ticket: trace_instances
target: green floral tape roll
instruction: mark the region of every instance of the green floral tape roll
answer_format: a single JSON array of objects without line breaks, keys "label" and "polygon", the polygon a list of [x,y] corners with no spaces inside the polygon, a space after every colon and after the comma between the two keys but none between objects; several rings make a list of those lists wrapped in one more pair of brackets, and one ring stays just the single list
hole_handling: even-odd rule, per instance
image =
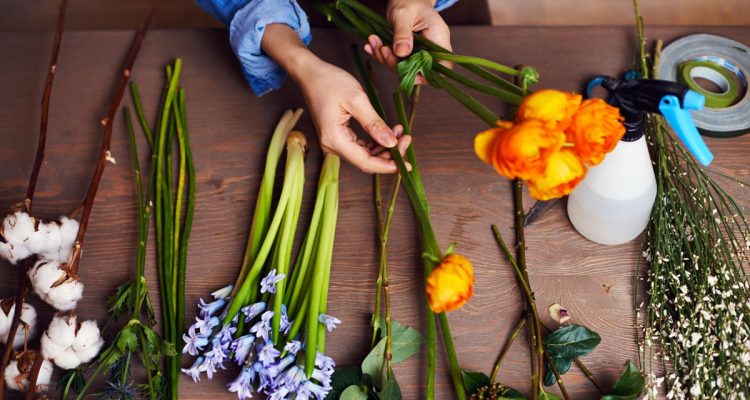
[{"label": "green floral tape roll", "polygon": [[[730,106],[736,102],[739,98],[741,89],[735,77],[732,73],[721,66],[710,61],[689,61],[679,65],[679,80],[686,85],[692,90],[705,95],[705,106],[711,108],[725,108]],[[710,82],[719,88],[720,92],[714,92],[706,89],[699,84],[695,79],[702,79]]]},{"label": "green floral tape roll", "polygon": [[[682,81],[696,91],[706,95],[706,106],[701,110],[691,112],[695,124],[702,135],[727,138],[750,133],[750,97],[747,84],[750,79],[750,47],[744,44],[724,37],[707,34],[695,34],[683,37],[671,43],[663,49],[658,68],[657,78],[674,81]],[[714,93],[693,82],[699,78],[703,78],[712,82],[722,89],[720,93]],[[683,77],[686,72],[688,78]]]}]

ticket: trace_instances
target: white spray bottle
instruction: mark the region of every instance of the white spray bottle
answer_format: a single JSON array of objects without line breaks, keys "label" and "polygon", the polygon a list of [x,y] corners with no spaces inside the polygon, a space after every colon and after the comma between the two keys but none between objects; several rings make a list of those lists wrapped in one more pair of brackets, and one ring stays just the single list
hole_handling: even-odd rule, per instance
[{"label": "white spray bottle", "polygon": [[688,111],[702,109],[705,99],[703,95],[692,91],[682,84],[659,80],[630,79],[621,81],[611,77],[597,77],[588,85],[587,97],[594,87],[601,85],[610,93],[610,104],[619,107],[625,120],[626,134],[613,151],[605,157],[602,163],[589,169],[585,178],[569,196],[567,208],[570,220],[578,232],[591,241],[608,245],[622,244],[635,239],[647,226],[657,192],[657,187],[652,163],[643,130],[646,112],[662,114],[686,147],[703,166],[711,163],[713,156],[701,138]]}]

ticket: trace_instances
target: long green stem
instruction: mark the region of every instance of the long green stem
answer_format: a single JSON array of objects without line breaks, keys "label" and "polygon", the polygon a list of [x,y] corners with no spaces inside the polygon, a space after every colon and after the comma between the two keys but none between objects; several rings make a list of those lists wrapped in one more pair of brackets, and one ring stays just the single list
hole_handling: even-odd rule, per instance
[{"label": "long green stem", "polygon": [[499,89],[495,87],[483,84],[465,76],[439,63],[435,63],[433,66],[433,70],[451,79],[468,87],[496,97],[505,102],[516,105],[520,105],[522,98],[519,94]]},{"label": "long green stem", "polygon": [[495,383],[497,375],[507,353],[525,325],[526,321],[526,316],[524,313],[519,319],[508,341],[506,341],[494,365],[490,378],[490,383],[491,385]]},{"label": "long green stem", "polygon": [[480,66],[496,70],[507,75],[516,76],[520,74],[520,71],[514,68],[497,63],[483,58],[471,56],[459,55],[447,52],[429,51],[429,53],[434,59],[454,62],[460,64],[467,64]]}]

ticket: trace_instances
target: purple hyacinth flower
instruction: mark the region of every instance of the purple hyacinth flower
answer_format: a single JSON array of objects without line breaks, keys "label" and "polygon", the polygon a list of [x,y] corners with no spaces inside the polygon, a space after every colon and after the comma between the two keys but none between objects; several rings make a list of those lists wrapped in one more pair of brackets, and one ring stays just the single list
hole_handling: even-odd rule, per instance
[{"label": "purple hyacinth flower", "polygon": [[203,360],[203,362],[199,368],[199,371],[206,372],[208,378],[210,381],[213,377],[213,376],[217,371],[217,366],[213,363],[211,359],[207,358]]},{"label": "purple hyacinth flower", "polygon": [[288,388],[282,386],[277,388],[272,392],[270,394],[268,398],[268,400],[285,400],[288,398],[289,392],[290,392]]},{"label": "purple hyacinth flower", "polygon": [[271,326],[270,321],[273,316],[274,312],[272,311],[266,311],[261,315],[261,320],[251,327],[249,332],[255,334],[258,338],[262,338],[265,342],[269,340],[269,333],[271,330]]},{"label": "purple hyacinth flower", "polygon": [[233,336],[232,335],[236,332],[237,328],[233,326],[229,325],[224,325],[215,337],[219,339],[219,344],[223,347],[228,348],[233,340]]},{"label": "purple hyacinth flower", "polygon": [[210,363],[214,368],[214,370],[219,369],[226,369],[224,364],[228,357],[229,353],[227,346],[222,345],[218,338],[213,338],[211,350],[205,353],[206,361]]},{"label": "purple hyacinth flower", "polygon": [[233,341],[230,347],[233,351],[235,360],[239,366],[245,363],[249,354],[252,351],[254,343],[256,339],[254,335],[245,335]]},{"label": "purple hyacinth flower", "polygon": [[246,316],[245,323],[249,322],[261,313],[265,311],[266,307],[267,306],[265,302],[259,302],[241,308],[241,312]]},{"label": "purple hyacinth flower", "polygon": [[326,328],[328,332],[332,332],[336,327],[337,325],[342,324],[340,320],[332,316],[325,314],[321,313],[318,318],[319,322],[325,324]]},{"label": "purple hyacinth flower", "polygon": [[258,391],[262,392],[267,394],[275,388],[274,379],[270,375],[267,370],[262,364],[261,362],[256,362],[253,364],[253,368],[258,374],[260,381],[258,387]]},{"label": "purple hyacinth flower", "polygon": [[292,365],[295,359],[295,355],[288,355],[277,363],[272,365],[266,369],[270,377],[276,378],[284,373],[290,365]]},{"label": "purple hyacinth flower", "polygon": [[258,352],[258,360],[262,363],[265,368],[267,368],[275,362],[276,358],[280,356],[281,352],[274,347],[272,342],[267,342]]},{"label": "purple hyacinth flower", "polygon": [[212,297],[217,300],[219,299],[223,299],[225,300],[229,298],[232,291],[234,287],[234,285],[229,285],[227,286],[222,288],[211,293]]},{"label": "purple hyacinth flower", "polygon": [[191,326],[198,331],[200,336],[207,337],[210,335],[214,328],[220,324],[220,320],[218,317],[214,317],[207,315],[205,316],[196,316],[196,323]]},{"label": "purple hyacinth flower", "polygon": [[301,342],[296,340],[292,340],[292,341],[286,343],[286,344],[283,350],[293,355],[295,355],[298,353],[302,346]]},{"label": "purple hyacinth flower", "polygon": [[320,352],[316,352],[316,356],[315,365],[320,369],[326,373],[332,374],[335,368],[335,363],[332,358],[328,357],[324,354]]},{"label": "purple hyacinth flower", "polygon": [[183,339],[185,343],[182,352],[183,354],[188,353],[193,356],[198,354],[208,343],[208,339],[202,336],[198,335],[193,327],[191,327],[187,334],[183,334]]},{"label": "purple hyacinth flower", "polygon": [[285,274],[276,275],[276,269],[272,269],[268,274],[268,275],[261,280],[261,293],[269,292],[270,293],[276,293],[276,284],[285,278]]},{"label": "purple hyacinth flower", "polygon": [[294,365],[286,371],[279,379],[281,385],[288,388],[292,391],[297,391],[302,383],[307,380],[306,375],[303,369],[296,365]]},{"label": "purple hyacinth flower", "polygon": [[226,299],[218,299],[212,302],[207,303],[201,298],[199,301],[198,308],[199,306],[201,316],[212,316],[218,311],[223,308],[226,303]]},{"label": "purple hyacinth flower", "polygon": [[314,379],[319,382],[324,389],[330,390],[331,386],[331,379],[332,373],[328,373],[322,370],[315,368],[311,376]]},{"label": "purple hyacinth flower", "polygon": [[250,398],[252,398],[253,388],[252,383],[254,379],[255,372],[252,368],[248,367],[244,367],[241,371],[240,375],[233,381],[227,385],[228,391],[237,393],[238,399],[243,400]]},{"label": "purple hyacinth flower", "polygon": [[301,386],[298,390],[296,400],[307,400],[311,399],[320,400],[324,400],[328,394],[330,390],[322,387],[307,379]]},{"label": "purple hyacinth flower", "polygon": [[200,373],[202,372],[200,368],[204,361],[204,357],[198,357],[195,361],[190,368],[183,368],[181,371],[192,378],[193,381],[196,382],[200,381]]}]

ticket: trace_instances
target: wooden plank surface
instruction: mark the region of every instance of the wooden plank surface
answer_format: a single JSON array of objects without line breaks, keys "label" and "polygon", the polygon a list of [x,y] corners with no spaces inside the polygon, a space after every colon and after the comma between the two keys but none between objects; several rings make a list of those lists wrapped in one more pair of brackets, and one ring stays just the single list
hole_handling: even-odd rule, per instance
[{"label": "wooden plank surface", "polygon": [[[132,77],[139,83],[147,114],[154,118],[163,80],[163,67],[177,56],[184,60],[182,85],[186,88],[189,126],[198,176],[196,216],[189,255],[187,292],[188,318],[192,318],[198,298],[234,280],[245,242],[270,132],[284,109],[305,106],[294,84],[258,99],[249,91],[228,45],[225,30],[152,31],[146,39]],[[449,314],[461,366],[487,372],[523,307],[509,264],[501,257],[488,228],[497,223],[508,240],[512,237],[510,185],[474,157],[471,138],[485,126],[443,93],[429,88],[424,91],[415,122],[415,141],[438,238],[444,246],[453,241],[473,261],[477,275],[476,296],[460,311]],[[560,205],[527,231],[530,276],[541,310],[558,301],[569,309],[574,320],[602,334],[602,344],[584,361],[606,387],[611,386],[625,360],[636,358],[632,320],[631,289],[639,242],[607,247],[588,242],[574,231]],[[51,108],[47,160],[43,167],[34,209],[43,218],[70,212],[84,195],[99,144],[99,123],[133,32],[96,31],[67,33],[63,40]],[[538,86],[576,90],[594,74],[620,74],[631,60],[632,30],[628,28],[592,27],[588,28],[454,28],[453,38],[457,52],[488,57],[503,63],[535,65],[543,76]],[[377,258],[371,178],[346,165],[342,168],[340,210],[328,311],[344,322],[329,338],[329,350],[340,366],[359,362],[369,349],[369,318],[373,305]],[[5,207],[22,200],[35,149],[40,98],[52,35],[48,33],[0,33],[0,204]],[[86,290],[78,313],[84,318],[105,318],[104,299],[132,273],[136,241],[135,200],[122,115],[118,115],[111,151],[118,163],[107,167],[92,216],[80,271]],[[422,278],[415,222],[403,193],[394,220],[390,253],[394,319],[423,329]],[[716,155],[715,169],[750,181],[750,136],[728,140],[706,139]],[[352,71],[347,40],[334,30],[316,30],[313,48],[325,59]],[[500,381],[526,391],[529,387],[527,346],[515,344],[500,374]],[[308,219],[321,157],[309,115],[304,115],[298,127],[310,138],[303,222]],[[423,353],[395,367],[406,399],[422,398],[425,366]],[[224,387],[235,373],[223,373],[213,380],[194,384],[183,376],[181,387],[182,399],[231,398]],[[685,28],[649,28],[649,37],[671,39],[690,33],[709,31],[750,43],[749,28]],[[575,399],[597,398],[595,391],[575,367],[564,379]],[[438,351],[437,399],[452,398],[444,351]],[[0,265],[0,297],[12,296],[17,276],[15,267]],[[725,182],[738,201],[750,206],[747,189]],[[381,93],[389,94],[395,78],[380,70]],[[150,249],[148,272],[155,300],[154,254]],[[44,322],[52,310],[33,297]],[[499,102],[489,103],[500,110]]]}]

